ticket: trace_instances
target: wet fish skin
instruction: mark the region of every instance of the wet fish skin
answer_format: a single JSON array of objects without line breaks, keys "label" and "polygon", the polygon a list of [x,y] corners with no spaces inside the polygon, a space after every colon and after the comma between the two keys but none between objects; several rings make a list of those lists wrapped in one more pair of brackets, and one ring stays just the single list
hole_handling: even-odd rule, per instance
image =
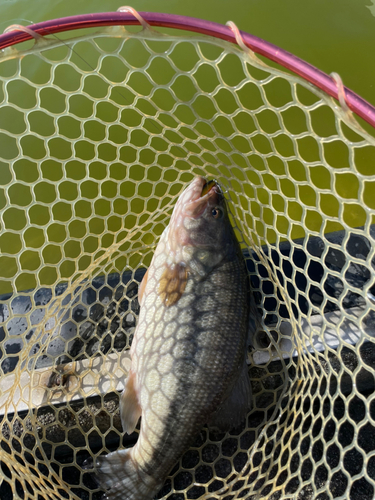
[{"label": "wet fish skin", "polygon": [[140,316],[131,349],[132,363],[120,404],[124,431],[131,434],[142,414],[140,435],[135,447],[111,453],[97,461],[98,476],[110,499],[149,500],[158,492],[172,468],[192,442],[205,423],[225,429],[235,426],[243,419],[250,405],[251,390],[245,360],[248,317],[248,277],[242,253],[229,220],[224,196],[216,183],[207,188],[205,179],[197,177],[182,194],[177,202],[169,224],[162,236],[140,289]]}]

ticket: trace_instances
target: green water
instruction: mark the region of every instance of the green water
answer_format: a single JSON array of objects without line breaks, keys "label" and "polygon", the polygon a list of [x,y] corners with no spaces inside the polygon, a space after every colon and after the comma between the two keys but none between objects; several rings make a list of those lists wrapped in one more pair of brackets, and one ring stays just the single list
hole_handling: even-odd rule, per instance
[{"label": "green water", "polygon": [[[34,272],[43,260],[43,269],[38,273],[41,285],[50,285],[88,267],[91,256],[99,249],[109,248],[115,241],[113,235],[123,227],[129,230],[137,224],[135,214],[141,214],[146,209],[151,212],[171,200],[181,187],[169,169],[163,179],[173,184],[167,191],[155,191],[155,197],[149,199],[152,182],[158,181],[159,170],[150,168],[143,183],[143,167],[136,165],[130,166],[126,182],[124,162],[132,164],[134,151],[129,145],[121,149],[120,163],[115,161],[115,148],[105,141],[104,126],[89,118],[84,125],[85,136],[93,141],[104,141],[100,146],[100,161],[94,161],[93,146],[88,142],[77,140],[72,151],[70,141],[80,137],[79,123],[70,116],[59,118],[59,137],[47,142],[52,158],[41,163],[42,179],[34,189],[35,199],[42,203],[29,210],[30,222],[38,227],[29,227],[22,238],[28,249],[21,254],[19,265],[24,272],[16,284],[19,291],[35,287]],[[132,4],[137,10],[175,13],[223,23],[231,19],[241,29],[265,39],[295,54],[328,73],[334,71],[340,74],[345,84],[375,105],[373,50],[375,43],[375,6],[361,2],[353,4],[336,1],[306,3],[298,1],[200,1],[178,2],[160,0]],[[255,223],[244,215],[247,226],[256,230],[260,238],[274,242],[273,228],[265,228],[274,224],[279,233],[287,238],[289,223],[283,214],[285,210],[283,198],[279,196],[275,178],[283,173],[283,166],[276,156],[269,157],[266,166],[260,156],[252,155],[252,178],[243,179],[242,143],[232,141],[239,154],[230,161],[223,154],[222,162],[227,165],[232,162],[239,167],[221,173],[233,179],[232,184],[246,180],[246,195],[252,198],[256,190],[257,202],[252,202],[251,211],[262,220]],[[2,3],[0,30],[17,23],[24,24],[84,13],[115,10],[122,4],[118,2],[78,1],[67,0],[56,2],[16,0]],[[18,234],[25,224],[23,207],[30,203],[31,191],[27,184],[33,182],[39,175],[36,164],[27,159],[19,159],[15,165],[16,184],[9,189],[9,195],[15,206],[6,210],[3,219],[7,231],[1,237],[0,248],[15,256],[23,244]],[[311,207],[305,219],[306,228],[318,232],[322,222],[316,210],[316,195],[313,188],[330,189],[330,177],[325,168],[317,166],[310,169],[311,186],[300,186],[296,192],[292,181],[279,183],[282,194],[289,197],[288,214],[295,224],[290,234],[294,238],[302,237],[300,205],[293,200],[299,198]],[[358,188],[354,174],[335,175],[335,188],[341,197],[349,200],[343,220],[352,227],[365,224],[365,216],[358,205],[353,206],[351,199],[356,199]],[[1,107],[0,112],[0,129],[3,123],[13,134],[21,134],[26,130],[22,116],[13,107]],[[33,106],[35,97],[22,82],[14,82],[8,85],[9,99],[24,107]],[[63,113],[65,99],[55,89],[42,89],[41,104],[54,113]],[[22,138],[22,150],[31,158],[37,160],[45,156],[45,142],[33,136]],[[17,266],[15,257],[2,256],[0,262],[1,292],[10,291],[6,280],[13,276]],[[92,103],[81,94],[70,100],[70,112],[81,118],[92,116]],[[39,117],[37,110],[29,115],[30,131],[46,137],[53,132],[53,123]],[[326,157],[331,166],[338,169],[346,165],[347,159],[340,151],[340,144],[325,144]],[[60,66],[59,84],[64,91],[76,91],[79,81],[71,68]],[[357,169],[368,177],[373,171],[374,151],[362,150],[356,161]],[[337,218],[339,209],[336,198],[329,194],[322,195],[320,208],[327,217]],[[23,60],[23,67],[34,73],[32,80],[42,84],[45,78],[43,65],[29,56]],[[298,128],[305,118],[296,107],[283,116],[287,127],[293,134],[293,127]],[[193,90],[182,76],[173,87],[180,101],[190,100]],[[15,158],[16,148],[8,136],[0,134],[0,147],[4,160]],[[108,91],[94,74],[86,82],[88,93],[99,98]],[[120,69],[108,59],[101,72],[114,82],[124,80]],[[103,101],[98,108],[96,114],[106,122],[113,122],[117,108]],[[309,140],[300,140],[299,147],[301,157],[307,161],[319,160]],[[202,95],[194,104],[195,110],[203,119],[210,116],[212,103]],[[267,95],[271,104],[282,106],[283,94],[282,84],[276,83],[275,89],[268,88]],[[331,134],[322,109],[312,116],[320,128],[315,130],[324,137]],[[215,74],[198,74],[203,92],[210,92],[216,87]],[[305,168],[290,161],[288,167],[291,180],[304,181]],[[232,113],[231,97],[224,92],[215,98],[222,112]],[[220,67],[225,80],[234,86],[237,70],[229,63]],[[265,133],[273,133],[273,113],[266,113],[258,118]],[[239,96],[251,110],[258,107],[256,89]],[[168,82],[168,67],[154,66],[154,80],[161,84]],[[130,105],[131,94],[121,87],[121,92],[112,92],[111,97],[117,103]],[[155,94],[154,101],[160,108],[168,110],[170,93],[161,91]],[[362,198],[368,207],[373,208],[374,184],[369,179]],[[252,141],[260,153],[269,154],[266,135],[260,135]],[[116,144],[124,144],[124,137],[117,125],[110,128],[109,139]],[[181,58],[176,52],[174,62],[182,70],[189,70],[190,58],[187,52]],[[254,131],[247,115],[243,121],[238,114],[237,128],[246,134]],[[147,138],[143,130],[132,133],[132,144],[141,148]],[[210,151],[210,137],[203,123],[194,130],[201,135],[206,149]],[[139,115],[134,109],[133,115],[129,110],[123,120],[130,127],[139,125]],[[144,165],[153,165],[154,152],[144,147],[140,161]],[[6,164],[0,164],[0,185],[8,184],[10,172]],[[191,111],[181,106],[177,118],[188,124]],[[54,204],[52,215],[43,204],[56,199],[56,182],[61,202]],[[133,82],[139,93],[148,96],[147,82]],[[224,137],[230,135],[225,120],[215,126]],[[166,169],[170,166],[168,154],[159,156],[159,166]],[[1,74],[12,73],[14,60],[1,66]],[[279,151],[284,156],[289,156],[288,141],[281,141]],[[340,224],[328,221],[325,231],[342,229]],[[192,167],[183,158],[179,165],[180,170],[188,170]],[[145,98],[143,112],[152,116],[152,110]],[[134,194],[136,188],[144,199],[125,200]],[[150,117],[144,127],[155,133],[153,121]],[[159,151],[166,146],[155,138],[154,148]],[[75,63],[87,72],[87,64],[78,58]],[[146,233],[142,238],[143,243],[150,244],[153,238]],[[89,180],[81,182],[86,177],[85,161],[89,161]],[[65,46],[56,51],[56,57],[64,57]],[[91,66],[96,67],[96,61],[90,59],[90,52],[85,52]],[[273,192],[272,197],[261,187],[262,183]],[[133,65],[142,64],[139,60],[130,61],[131,51],[127,58]],[[137,40],[133,40],[135,54],[139,54]],[[195,166],[195,173],[200,173],[199,160]],[[101,237],[106,223],[109,233]],[[206,152],[204,160],[211,162],[210,154]],[[103,222],[112,209],[114,215]],[[171,130],[168,140],[175,141]],[[42,254],[36,250],[45,244]],[[241,205],[246,213],[246,199]],[[0,209],[4,206],[0,192]],[[96,200],[100,192],[104,199]],[[162,226],[153,234],[160,234]],[[70,222],[73,214],[78,218]],[[48,223],[47,232],[42,229]]]},{"label": "green water", "polygon": [[[163,12],[190,16],[209,20],[224,24],[231,19],[240,29],[265,39],[291,52],[328,73],[338,72],[347,86],[375,105],[375,66],[373,62],[375,43],[375,2],[368,0],[349,1],[345,0],[314,0],[309,2],[297,0],[230,0],[138,0],[130,5],[140,11]],[[51,1],[41,0],[9,0],[0,2],[0,29],[6,28],[9,24],[31,22],[38,22],[55,18],[101,11],[114,11],[123,5],[121,1],[107,0],[58,0]]]}]

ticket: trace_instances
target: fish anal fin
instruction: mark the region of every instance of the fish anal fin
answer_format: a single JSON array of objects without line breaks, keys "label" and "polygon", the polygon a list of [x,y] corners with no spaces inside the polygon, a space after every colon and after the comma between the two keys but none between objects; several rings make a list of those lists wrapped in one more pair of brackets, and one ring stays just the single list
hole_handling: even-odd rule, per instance
[{"label": "fish anal fin", "polygon": [[176,264],[167,265],[160,279],[158,291],[164,305],[168,307],[178,302],[185,290],[188,276],[188,271],[185,265],[181,263]]},{"label": "fish anal fin", "polygon": [[142,411],[138,401],[138,399],[135,388],[135,375],[130,369],[130,371],[126,380],[124,390],[121,395],[120,402],[120,412],[123,431],[129,434],[133,432],[141,415]]},{"label": "fish anal fin", "polygon": [[212,416],[208,423],[208,426],[218,428],[219,430],[226,431],[236,427],[243,422],[247,414],[251,408],[251,398],[252,394],[250,381],[248,373],[248,368],[245,361],[239,377],[233,387],[228,397],[223,402],[216,412]]},{"label": "fish anal fin", "polygon": [[146,286],[148,278],[148,273],[149,269],[148,268],[139,286],[138,293],[138,302],[141,303],[142,299]]}]

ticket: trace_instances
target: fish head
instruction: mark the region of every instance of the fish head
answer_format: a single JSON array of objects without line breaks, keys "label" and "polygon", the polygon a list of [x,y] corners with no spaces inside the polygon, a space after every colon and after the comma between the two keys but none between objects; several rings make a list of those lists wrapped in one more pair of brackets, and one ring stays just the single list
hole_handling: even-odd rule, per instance
[{"label": "fish head", "polygon": [[221,261],[234,255],[238,250],[238,243],[229,219],[227,206],[223,191],[217,181],[213,180],[208,181],[202,177],[196,177],[180,196],[175,206],[169,226],[168,235],[168,245],[175,263],[182,263],[202,275],[207,273]]}]

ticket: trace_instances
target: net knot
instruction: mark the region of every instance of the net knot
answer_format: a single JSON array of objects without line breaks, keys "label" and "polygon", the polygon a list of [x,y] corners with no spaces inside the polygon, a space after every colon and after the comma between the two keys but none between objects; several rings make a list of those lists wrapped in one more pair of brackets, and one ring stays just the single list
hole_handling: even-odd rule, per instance
[{"label": "net knot", "polygon": [[358,125],[351,111],[348,106],[345,92],[345,88],[343,84],[343,82],[339,74],[335,72],[332,72],[331,75],[337,86],[337,90],[339,103],[346,117],[351,123],[355,123],[358,128]]},{"label": "net knot", "polygon": [[22,31],[28,34],[35,40],[35,44],[42,45],[46,45],[50,43],[50,40],[47,39],[35,31],[29,28],[22,25],[17,24],[13,24],[4,29],[3,33],[6,33],[14,31]]},{"label": "net knot", "polygon": [[253,50],[250,49],[245,43],[240,31],[234,22],[230,21],[229,20],[226,24],[232,31],[235,37],[237,45],[251,58],[252,62],[258,64],[256,65],[266,66],[256,55]]},{"label": "net knot", "polygon": [[136,18],[143,28],[145,30],[152,30],[151,26],[145,21],[145,20],[133,7],[129,6],[122,6],[117,9],[117,12],[130,12]]},{"label": "net knot", "polygon": [[338,98],[340,104],[343,110],[347,113],[351,113],[347,104],[344,86],[341,78],[339,74],[335,72],[332,72],[331,75],[335,82],[337,86]]}]

